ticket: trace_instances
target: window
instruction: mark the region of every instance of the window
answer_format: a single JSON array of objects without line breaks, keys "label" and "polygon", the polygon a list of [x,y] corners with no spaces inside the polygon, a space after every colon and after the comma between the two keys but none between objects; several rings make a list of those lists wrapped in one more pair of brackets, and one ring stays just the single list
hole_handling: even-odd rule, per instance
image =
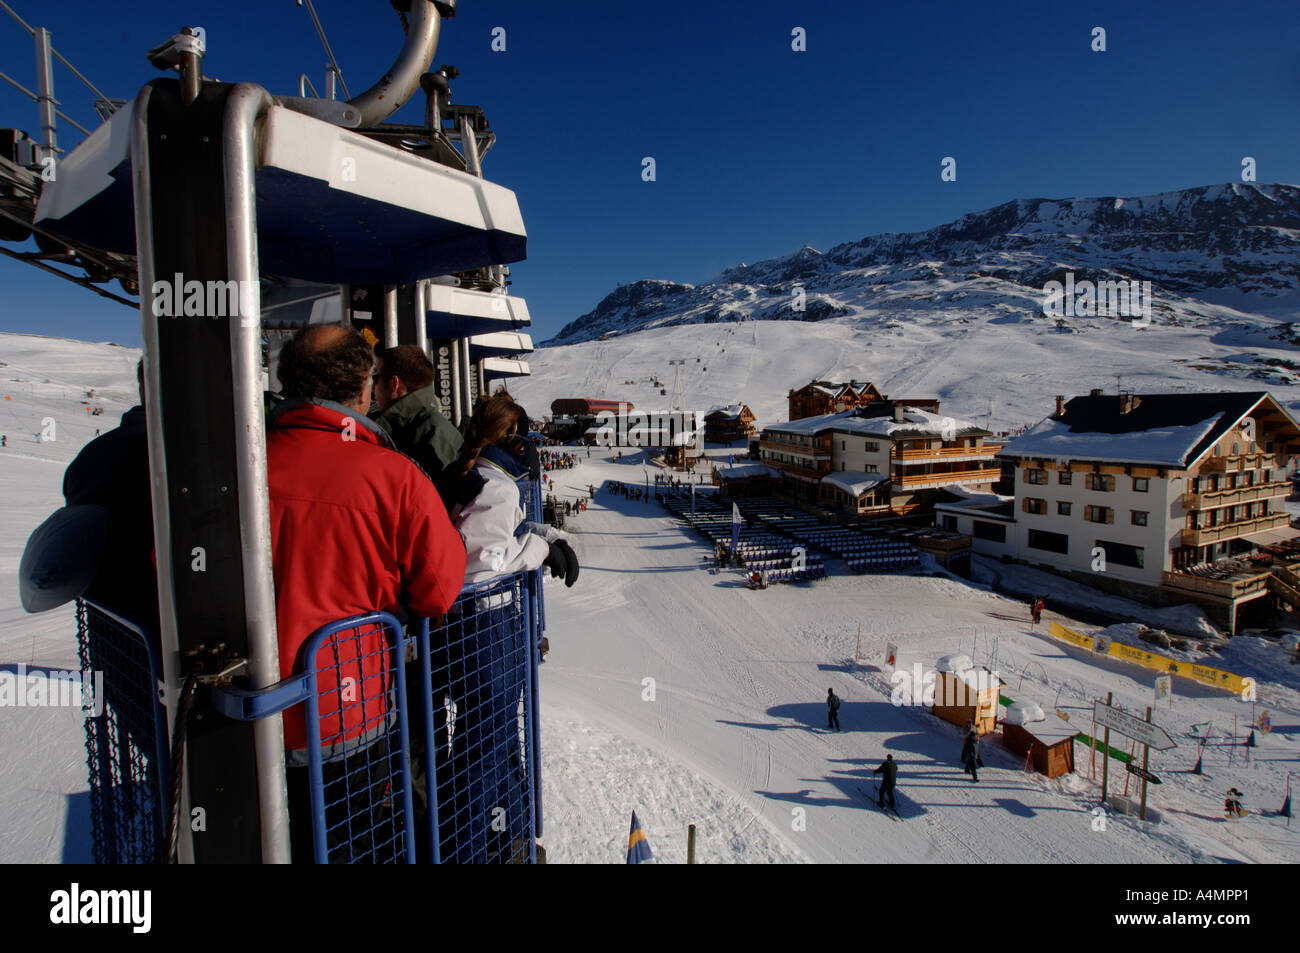
[{"label": "window", "polygon": [[1063,485],[1068,485],[1072,484],[1072,472],[1067,469],[1058,470],[1058,484]]},{"label": "window", "polygon": [[1148,511],[1135,511],[1131,511],[1131,524],[1137,526],[1148,526]]},{"label": "window", "polygon": [[1136,492],[1149,492],[1149,478],[1143,477],[1133,477],[1133,490]]},{"label": "window", "polygon": [[957,529],[957,520],[955,516],[948,515],[944,515],[942,521],[942,528],[947,531],[951,531],[955,532]]},{"label": "window", "polygon": [[864,447],[864,451],[870,453],[878,451],[879,447],[877,442],[866,441]]},{"label": "window", "polygon": [[841,449],[842,451],[846,450],[846,440],[841,440]]},{"label": "window", "polygon": [[1095,540],[1095,546],[1100,548],[1104,551],[1106,563],[1137,568],[1144,568],[1144,548],[1121,543],[1103,540]]},{"label": "window", "polygon": [[1085,478],[1085,485],[1087,489],[1104,492],[1114,491],[1115,485],[1114,475],[1106,474],[1088,473]]},{"label": "window", "polygon": [[866,464],[864,472],[871,473],[879,473],[877,464]]},{"label": "window", "polygon": [[845,461],[841,461],[841,472],[844,472],[846,467],[846,463]]},{"label": "window", "polygon": [[1026,469],[1026,482],[1030,484],[1039,485],[1043,485],[1047,483],[1047,475],[1045,470],[1039,469]]},{"label": "window", "polygon": [[1105,507],[1090,505],[1086,505],[1084,515],[1086,520],[1097,523],[1113,523],[1114,519],[1112,509]]},{"label": "window", "polygon": [[1027,545],[1032,548],[1063,554],[1068,553],[1068,536],[1063,534],[1030,529],[1028,532]]},{"label": "window", "polygon": [[1030,498],[1025,498],[1023,508],[1025,513],[1040,515],[1045,514],[1046,510],[1046,501],[1042,499]]},{"label": "window", "polygon": [[1006,528],[1005,524],[976,520],[972,521],[972,534],[974,538],[1004,543],[1006,539]]},{"label": "window", "polygon": [[1057,511],[1058,515],[1067,516],[1071,515],[1072,504],[1070,502],[1062,501],[1057,501]]}]

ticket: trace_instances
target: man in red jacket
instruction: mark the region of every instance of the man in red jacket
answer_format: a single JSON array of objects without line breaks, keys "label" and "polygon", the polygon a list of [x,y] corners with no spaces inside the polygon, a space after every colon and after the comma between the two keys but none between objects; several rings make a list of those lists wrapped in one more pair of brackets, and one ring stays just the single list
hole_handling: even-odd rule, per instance
[{"label": "man in red jacket", "polygon": [[[267,440],[271,524],[281,676],[313,667],[317,670],[321,742],[326,763],[326,825],[353,829],[352,844],[359,853],[378,843],[401,843],[395,829],[376,814],[394,767],[386,736],[394,726],[394,667],[381,632],[371,627],[342,632],[327,641],[314,660],[302,657],[308,636],[323,625],[352,616],[404,607],[417,616],[443,616],[463,586],[466,557],[463,540],[452,526],[437,491],[416,465],[397,451],[365,414],[371,400],[374,352],[357,331],[338,325],[316,325],[298,332],[280,351],[278,374],[286,400],[273,410]],[[283,716],[289,770],[291,830],[296,860],[311,856],[310,804],[303,770],[308,742],[303,706],[295,706]]]}]

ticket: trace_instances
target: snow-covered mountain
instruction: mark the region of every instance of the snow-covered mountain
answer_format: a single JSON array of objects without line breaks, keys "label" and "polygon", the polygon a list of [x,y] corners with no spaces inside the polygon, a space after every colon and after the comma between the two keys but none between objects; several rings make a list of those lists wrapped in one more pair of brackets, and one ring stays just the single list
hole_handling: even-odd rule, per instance
[{"label": "snow-covered mountain", "polygon": [[[1230,304],[1244,311],[1271,314],[1300,311],[1300,186],[1228,184],[1130,198],[1020,199],[920,233],[880,235],[836,246],[824,254],[806,245],[789,255],[729,269],[700,286],[646,279],[616,288],[591,311],[563,327],[547,345],[568,344],[647,328],[743,319],[817,321],[835,317],[922,319],[943,306],[960,302],[964,311],[1005,308],[1030,314],[1041,311],[1044,284],[1073,272],[1076,280],[1151,280],[1162,321],[1196,323],[1204,316],[1198,303]],[[792,305],[796,284],[806,289],[805,307],[800,313]]]},{"label": "snow-covered mountain", "polygon": [[[791,255],[731,268],[702,286],[647,279],[620,287],[531,355],[533,375],[510,388],[538,415],[558,396],[614,397],[654,409],[671,403],[674,378],[680,373],[678,403],[685,410],[744,401],[758,414],[760,426],[785,418],[785,392],[814,378],[871,380],[892,396],[939,396],[950,410],[1002,430],[1031,424],[1050,412],[1054,394],[1074,395],[1096,387],[1152,391],[1270,389],[1285,403],[1300,407],[1300,364],[1295,353],[1300,329],[1300,186],[1229,184],[1141,197],[1014,201],[925,232],[876,236],[821,252],[806,246]],[[1044,313],[1046,282],[1065,280],[1070,273],[1075,281],[1150,281],[1152,304],[1149,327],[1124,316],[1054,317]],[[793,306],[802,287],[803,311]],[[680,371],[667,361],[686,358]]]}]

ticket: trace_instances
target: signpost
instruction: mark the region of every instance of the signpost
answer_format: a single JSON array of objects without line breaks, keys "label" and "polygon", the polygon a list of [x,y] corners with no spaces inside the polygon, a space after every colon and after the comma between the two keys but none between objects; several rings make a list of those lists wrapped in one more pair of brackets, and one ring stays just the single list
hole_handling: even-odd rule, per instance
[{"label": "signpost", "polygon": [[1127,763],[1126,768],[1128,772],[1137,776],[1145,782],[1156,784],[1162,783],[1161,779],[1156,775],[1143,768],[1139,768],[1131,763]]},{"label": "signpost", "polygon": [[1094,715],[1096,723],[1115,730],[1128,737],[1159,751],[1174,749],[1177,745],[1161,727],[1097,700],[1094,706]]},{"label": "signpost", "polygon": [[1152,709],[1148,705],[1144,721],[1109,704],[1113,695],[1108,694],[1107,703],[1094,702],[1094,720],[1105,727],[1107,735],[1103,774],[1103,802],[1106,797],[1107,766],[1109,761],[1108,732],[1113,729],[1143,745],[1144,750],[1142,769],[1135,768],[1130,762],[1126,770],[1142,779],[1140,819],[1146,820],[1147,783],[1160,783],[1159,779],[1149,771],[1149,751],[1152,746],[1160,751],[1174,749],[1177,745],[1164,730],[1151,721]]}]

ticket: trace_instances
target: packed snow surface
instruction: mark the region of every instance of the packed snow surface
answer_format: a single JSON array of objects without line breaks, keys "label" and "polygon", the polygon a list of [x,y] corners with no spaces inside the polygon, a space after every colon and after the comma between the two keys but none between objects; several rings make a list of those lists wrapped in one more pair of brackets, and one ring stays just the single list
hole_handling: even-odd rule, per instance
[{"label": "packed snow surface", "polygon": [[[1172,704],[1162,701],[1153,716],[1180,747],[1151,755],[1151,769],[1165,781],[1148,794],[1159,822],[1112,815],[1102,831],[1094,829],[1101,763],[1076,742],[1076,773],[1052,780],[1022,771],[1023,759],[987,735],[980,751],[987,768],[973,784],[958,765],[962,731],[917,706],[892,704],[900,683],[925,677],[943,656],[962,654],[1000,675],[1005,697],[1066,714],[1071,726],[1091,734],[1091,701],[1113,691],[1115,702],[1140,716],[1153,699],[1152,672],[1119,660],[1095,657],[1046,636],[1051,619],[1085,632],[1094,628],[1060,613],[1052,597],[1042,626],[1029,625],[1027,606],[973,583],[947,577],[851,575],[833,558],[822,581],[749,590],[738,570],[711,571],[711,546],[654,503],[635,503],[600,490],[608,480],[643,483],[642,455],[630,452],[619,462],[580,450],[578,467],[551,473],[558,497],[574,499],[595,483],[596,502],[566,524],[583,568],[572,590],[547,579],[546,603],[550,656],[540,671],[544,841],[551,862],[622,863],[631,811],[636,810],[655,854],[663,863],[684,861],[688,824],[698,825],[700,862],[1162,863],[1300,861],[1300,830],[1276,815],[1300,756],[1300,672],[1276,641],[1235,638],[1211,664],[1259,680],[1257,704],[1175,676]],[[48,339],[0,335],[5,446],[0,452],[0,666],[77,667],[72,608],[30,617],[18,607],[16,570],[26,536],[59,504],[63,468],[98,427],[109,428],[133,401],[135,351]],[[80,710],[1,707],[0,712],[0,861],[54,862],[89,858],[88,797]],[[899,762],[899,823],[872,806],[873,772],[888,752]],[[1222,794],[1231,785],[1245,791],[1251,818],[1229,825],[1222,817]],[[826,688],[843,698],[840,732],[826,730]],[[1243,745],[1251,718],[1268,710],[1271,732],[1256,731],[1258,747]],[[44,417],[57,420],[57,441],[36,441]],[[1208,737],[1202,775],[1191,774],[1199,739]],[[895,671],[883,664],[890,643],[899,646]],[[1111,771],[1113,791],[1132,779]]]}]

